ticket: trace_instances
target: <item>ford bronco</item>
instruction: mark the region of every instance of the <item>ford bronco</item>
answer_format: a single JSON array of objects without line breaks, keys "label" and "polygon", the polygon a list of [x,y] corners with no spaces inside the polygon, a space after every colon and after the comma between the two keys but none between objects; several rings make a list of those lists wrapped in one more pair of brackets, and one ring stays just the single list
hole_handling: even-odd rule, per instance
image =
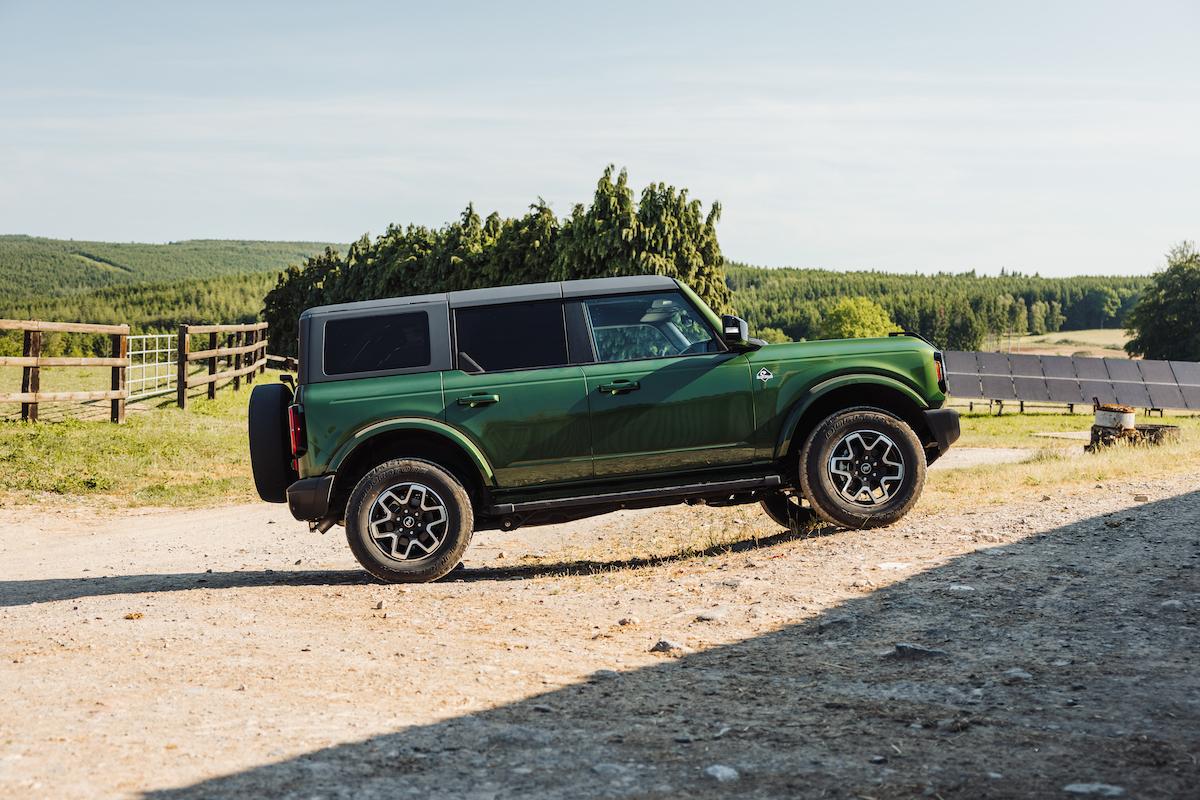
[{"label": "ford bronco", "polygon": [[870,528],[892,524],[910,511],[920,495],[927,469],[960,435],[957,413],[946,408],[942,354],[915,335],[768,345],[750,337],[745,320],[712,312],[689,287],[666,276],[637,276],[515,286],[358,302],[307,309],[300,317],[296,390],[283,383],[255,386],[249,408],[249,440],[256,489],[266,502],[287,502],[293,515],[321,532],[342,523],[352,552],[367,571],[387,582],[435,580],[456,568],[475,531],[560,522],[619,509],[687,502],[717,505],[756,502],[781,526],[794,526],[813,515],[837,527]]}]

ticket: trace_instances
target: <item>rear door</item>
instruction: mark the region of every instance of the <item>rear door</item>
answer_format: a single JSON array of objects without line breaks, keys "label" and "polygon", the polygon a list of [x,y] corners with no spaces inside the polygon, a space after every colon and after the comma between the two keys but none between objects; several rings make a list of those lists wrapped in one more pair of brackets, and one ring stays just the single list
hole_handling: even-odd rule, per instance
[{"label": "rear door", "polygon": [[753,461],[754,419],[750,365],[745,356],[725,350],[714,330],[679,291],[582,299],[582,314],[597,362],[582,366],[587,381],[594,469],[597,477],[653,473],[735,465]]},{"label": "rear door", "polygon": [[488,457],[502,488],[587,479],[592,476],[587,390],[582,368],[569,364],[562,301],[554,300],[459,307],[453,310],[455,369],[443,373],[446,421],[469,433]]}]

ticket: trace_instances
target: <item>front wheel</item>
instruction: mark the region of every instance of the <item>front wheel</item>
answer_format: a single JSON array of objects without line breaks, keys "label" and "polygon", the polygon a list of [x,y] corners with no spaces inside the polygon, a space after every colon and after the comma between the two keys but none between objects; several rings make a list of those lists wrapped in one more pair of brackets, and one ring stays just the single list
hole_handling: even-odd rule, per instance
[{"label": "front wheel", "polygon": [[349,546],[360,564],[375,577],[391,583],[425,582],[435,580],[451,572],[459,562],[470,541],[473,530],[473,513],[470,497],[460,482],[436,464],[418,459],[397,459],[384,463],[367,473],[352,492],[346,508],[346,530]]},{"label": "front wheel", "polygon": [[766,495],[760,501],[763,511],[777,524],[786,529],[795,532],[811,528],[817,519],[812,509],[801,505],[799,496],[780,491]]},{"label": "front wheel", "polygon": [[831,524],[846,528],[875,528],[893,524],[904,516],[918,500],[925,480],[926,464],[924,452],[913,430],[902,420],[880,409],[860,407],[837,412],[823,420],[810,435],[801,452],[799,462],[802,490],[818,515]]}]

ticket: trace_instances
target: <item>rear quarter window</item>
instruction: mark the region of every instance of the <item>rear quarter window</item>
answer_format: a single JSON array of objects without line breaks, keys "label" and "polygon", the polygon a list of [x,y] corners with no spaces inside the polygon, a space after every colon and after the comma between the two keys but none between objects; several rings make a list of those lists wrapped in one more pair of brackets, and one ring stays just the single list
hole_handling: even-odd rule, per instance
[{"label": "rear quarter window", "polygon": [[431,362],[429,314],[422,312],[408,312],[358,316],[350,318],[329,320],[325,323],[324,336],[323,370],[326,375],[342,375],[414,368],[428,366]]}]

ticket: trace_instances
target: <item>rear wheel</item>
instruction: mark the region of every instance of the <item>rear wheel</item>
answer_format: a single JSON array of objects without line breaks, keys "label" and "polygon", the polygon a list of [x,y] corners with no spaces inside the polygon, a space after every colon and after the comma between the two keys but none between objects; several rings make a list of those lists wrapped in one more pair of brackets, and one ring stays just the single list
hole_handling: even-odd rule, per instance
[{"label": "rear wheel", "polygon": [[902,518],[919,499],[926,473],[925,454],[913,430],[902,420],[878,408],[860,407],[837,412],[820,423],[807,440],[800,454],[800,478],[804,494],[820,517],[835,525],[846,528],[874,528],[890,525]]},{"label": "rear wheel", "polygon": [[368,572],[384,581],[397,583],[433,581],[451,572],[459,562],[470,541],[473,530],[473,513],[470,499],[464,487],[447,471],[432,462],[414,459],[397,459],[386,462],[367,473],[352,492],[346,511],[346,528],[348,543],[357,560]]}]

